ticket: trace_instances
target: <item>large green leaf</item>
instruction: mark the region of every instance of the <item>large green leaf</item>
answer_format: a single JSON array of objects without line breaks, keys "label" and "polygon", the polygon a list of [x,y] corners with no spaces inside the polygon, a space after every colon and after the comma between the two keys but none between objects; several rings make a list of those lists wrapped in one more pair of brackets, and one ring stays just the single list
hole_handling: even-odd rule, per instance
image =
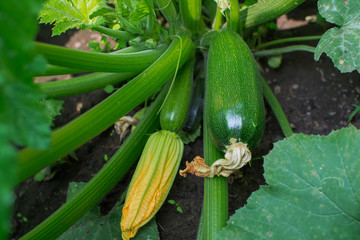
[{"label": "large green leaf", "polygon": [[354,70],[360,71],[360,0],[319,0],[318,5],[319,12],[326,20],[339,26],[329,29],[321,38],[315,50],[315,60],[318,60],[324,51],[333,61],[335,66],[342,72],[350,72]]},{"label": "large green leaf", "polygon": [[37,13],[40,7],[41,0],[20,0],[18,1],[0,1],[0,239],[7,239],[7,233],[9,232],[10,224],[11,205],[13,201],[12,188],[15,184],[16,178],[16,164],[15,149],[11,143],[29,146],[36,148],[44,148],[48,146],[50,142],[50,131],[45,113],[39,102],[43,95],[33,85],[30,72],[36,72],[45,69],[45,65],[41,58],[34,55],[34,48],[33,41],[37,32],[37,24],[36,19]]},{"label": "large green leaf", "polygon": [[62,33],[69,29],[81,27],[84,29],[101,25],[104,21],[104,18],[101,16],[97,16],[91,19],[91,14],[92,14],[106,5],[106,0],[49,0],[44,3],[44,5],[40,13],[40,23],[55,23],[55,27],[53,29],[53,36],[58,35]]},{"label": "large green leaf", "polygon": [[357,239],[360,235],[360,133],[354,126],[333,132],[327,136],[312,136],[301,134],[295,134],[291,137],[276,143],[273,150],[265,158],[264,162],[265,176],[268,186],[263,186],[249,197],[247,206],[240,209],[229,219],[228,224],[219,234],[219,239],[350,239]]},{"label": "large green leaf", "polygon": [[[67,231],[58,238],[58,240],[68,240],[70,239],[75,240],[79,239],[96,240],[100,239],[103,240],[121,240],[121,233],[120,224],[122,213],[123,201],[119,200],[112,209],[106,216],[101,216],[99,208],[95,207],[91,210],[82,218],[74,225]],[[151,221],[141,228],[133,240],[141,240],[145,239],[150,240],[155,240],[159,239],[159,234],[156,223],[154,217]],[[69,185],[67,200],[71,199],[79,191],[84,187],[86,183],[81,183],[74,182]]]}]

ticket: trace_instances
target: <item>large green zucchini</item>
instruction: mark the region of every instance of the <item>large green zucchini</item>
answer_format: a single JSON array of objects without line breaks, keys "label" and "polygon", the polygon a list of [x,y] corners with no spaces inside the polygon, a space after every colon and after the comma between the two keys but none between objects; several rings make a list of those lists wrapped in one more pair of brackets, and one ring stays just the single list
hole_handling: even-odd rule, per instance
[{"label": "large green zucchini", "polygon": [[226,146],[230,145],[230,139],[234,138],[239,142],[247,144],[250,149],[254,149],[259,143],[262,137],[264,129],[264,105],[259,70],[250,50],[246,44],[238,34],[228,31],[220,31],[211,39],[207,65],[207,75],[205,93],[205,104],[208,110],[205,117],[208,124],[212,141],[219,149],[224,150]]}]

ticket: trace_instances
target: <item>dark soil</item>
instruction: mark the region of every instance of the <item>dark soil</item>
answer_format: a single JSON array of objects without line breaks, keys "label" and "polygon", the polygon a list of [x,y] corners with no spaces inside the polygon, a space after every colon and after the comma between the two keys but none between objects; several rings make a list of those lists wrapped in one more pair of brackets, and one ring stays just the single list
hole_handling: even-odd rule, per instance
[{"label": "dark soil", "polygon": [[[360,104],[360,75],[356,72],[349,74],[341,74],[333,65],[332,61],[327,57],[323,55],[319,62],[315,62],[311,53],[298,52],[284,55],[281,66],[277,69],[270,69],[265,58],[260,61],[263,71],[263,75],[275,93],[287,116],[295,133],[318,134],[328,134],[334,129],[338,129],[350,125],[347,121],[354,108],[351,104]],[[64,203],[69,182],[87,182],[98,172],[105,163],[104,153],[111,157],[119,146],[119,137],[115,134],[111,136],[112,127],[104,132],[74,152],[78,160],[68,157],[67,163],[56,166],[57,173],[54,178],[46,182],[36,182],[31,178],[17,187],[13,224],[13,239],[19,238],[49,216]],[[166,201],[156,216],[161,239],[168,240],[176,239],[183,240],[195,239],[199,222],[203,196],[203,180],[192,175],[184,179],[178,175],[167,199],[173,199],[180,204],[184,213],[179,213],[174,206]],[[233,214],[235,210],[243,206],[252,192],[256,190],[266,182],[263,176],[263,160],[255,160],[251,166],[244,167],[236,177],[232,177],[229,186],[229,215]],[[102,89],[86,94],[66,98],[61,116],[56,118],[56,127],[61,126],[77,117],[108,96]],[[280,140],[284,137],[274,115],[266,105],[266,129],[262,142],[254,153],[254,157],[260,157],[265,155],[272,149],[273,143]],[[107,212],[119,198],[130,179],[133,168],[123,179],[103,200],[100,205],[103,213]],[[274,37],[318,35],[323,33],[323,28],[313,23],[293,30],[280,31],[273,33]],[[203,156],[202,138],[198,138],[195,142],[186,146],[183,159],[180,168],[184,169],[186,160],[190,160],[197,155]],[[314,3],[301,6],[287,17],[295,19],[304,19],[304,16],[315,14]],[[61,45],[65,44],[74,32],[72,31],[59,38],[50,38],[45,31],[39,36],[39,40]],[[360,128],[360,113],[350,122]],[[27,222],[16,216],[17,212],[26,217]],[[315,42],[309,42],[315,46]]]}]

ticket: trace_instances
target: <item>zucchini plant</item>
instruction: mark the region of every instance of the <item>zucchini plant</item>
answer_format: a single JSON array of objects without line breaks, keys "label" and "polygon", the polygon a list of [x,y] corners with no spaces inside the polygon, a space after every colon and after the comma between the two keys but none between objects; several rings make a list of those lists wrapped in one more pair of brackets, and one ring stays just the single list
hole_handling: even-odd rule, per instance
[{"label": "zucchini plant", "polygon": [[[209,0],[106,0],[22,0],[0,2],[0,207],[0,240],[9,237],[14,188],[40,171],[78,148],[113,125],[116,121],[138,106],[145,107],[145,113],[139,124],[117,151],[98,173],[61,207],[40,224],[24,235],[20,239],[67,239],[68,230],[86,214],[120,181],[140,156],[138,163],[122,205],[122,201],[110,215],[122,220],[108,230],[114,239],[142,238],[141,230],[154,216],[166,199],[179,168],[184,149],[183,133],[189,134],[199,128],[203,119],[204,156],[197,156],[179,173],[185,177],[188,172],[204,178],[204,197],[197,239],[232,239],[240,235],[251,240],[253,236],[284,238],[289,227],[295,238],[311,239],[319,236],[350,239],[360,234],[359,197],[359,161],[349,161],[359,154],[360,139],[358,130],[353,127],[335,132],[327,137],[318,137],[295,134],[274,94],[261,75],[256,60],[260,58],[295,51],[314,52],[317,60],[323,52],[332,58],[336,67],[343,72],[360,71],[359,49],[360,23],[359,17],[360,5],[357,0],[318,0],[319,12],[326,20],[337,25],[322,36],[287,38],[263,43],[258,31],[259,26],[289,12],[301,4],[305,0],[265,0],[261,1]],[[264,97],[274,113],[286,139],[277,145],[274,152],[265,157],[265,175],[270,187],[263,187],[250,198],[248,206],[240,210],[228,220],[228,177],[240,168],[251,162],[251,153],[260,143],[265,127]],[[59,35],[70,29],[89,29],[113,38],[117,44],[109,53],[82,51],[34,41],[39,23],[53,24],[53,35]],[[60,111],[49,108],[55,99],[85,93],[119,83],[120,88],[98,104],[61,128],[51,130],[53,116]],[[34,83],[33,77],[90,72],[64,81]],[[263,50],[278,44],[320,39],[318,46],[294,45]],[[316,211],[298,199],[306,202],[311,198],[321,209]],[[297,214],[308,221],[303,224],[285,213]],[[284,181],[296,191],[290,193],[278,181]],[[280,153],[290,147],[301,150]],[[330,233],[324,233],[321,220]],[[324,165],[325,159],[329,159],[329,165]],[[98,235],[96,239],[103,239],[104,235]]]}]

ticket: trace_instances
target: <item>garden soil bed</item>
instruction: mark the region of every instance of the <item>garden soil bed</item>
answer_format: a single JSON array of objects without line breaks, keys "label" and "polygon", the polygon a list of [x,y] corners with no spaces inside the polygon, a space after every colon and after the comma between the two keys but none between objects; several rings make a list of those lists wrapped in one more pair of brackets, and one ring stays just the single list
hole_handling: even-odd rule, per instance
[{"label": "garden soil bed", "polygon": [[[260,61],[264,77],[270,85],[283,108],[295,133],[316,134],[328,134],[333,130],[348,126],[347,120],[354,109],[353,104],[360,104],[360,75],[356,72],[349,74],[341,74],[333,65],[332,61],[327,57],[323,55],[319,62],[314,62],[312,53],[297,52],[283,55],[282,65],[275,70],[268,66],[265,58]],[[69,182],[87,182],[100,170],[105,163],[104,157],[105,153],[110,158],[116,151],[120,144],[119,136],[113,133],[113,128],[110,128],[75,151],[76,158],[67,157],[66,162],[55,167],[57,173],[50,181],[42,182],[36,182],[32,179],[27,180],[16,188],[16,201],[14,207],[13,230],[12,239],[17,239],[48,217],[64,203]],[[200,217],[203,195],[203,180],[192,175],[185,178],[177,176],[167,199],[172,199],[179,203],[184,213],[179,213],[174,205],[169,204],[167,200],[155,217],[162,240],[183,240],[195,239]],[[281,130],[270,108],[266,104],[266,130],[260,146],[255,150],[254,157],[259,159],[253,161],[252,165],[244,167],[239,173],[229,179],[229,215],[233,214],[235,210],[243,206],[253,191],[265,184],[262,156],[266,155],[273,148],[273,144],[283,138]],[[93,92],[72,97],[65,99],[62,115],[56,118],[56,127],[62,126],[85,112],[108,96],[104,90],[98,90]],[[95,35],[90,32],[87,39],[77,36],[74,31],[69,31],[60,37],[49,39],[49,31],[42,31],[37,40],[79,48]],[[119,198],[129,181],[134,170],[134,166],[123,179],[100,203],[100,207],[103,214],[107,213]],[[293,29],[274,32],[273,34],[280,37],[288,36],[295,36],[318,35],[323,33],[324,29],[318,25],[313,23]],[[197,155],[203,156],[202,136],[194,142],[186,146],[180,169],[185,168],[185,161],[189,161]],[[304,20],[305,16],[316,14],[316,8],[313,2],[301,6],[287,17],[296,20]],[[350,123],[360,128],[360,113]],[[314,46],[317,42],[306,42]],[[26,217],[26,221],[18,215]]]}]

